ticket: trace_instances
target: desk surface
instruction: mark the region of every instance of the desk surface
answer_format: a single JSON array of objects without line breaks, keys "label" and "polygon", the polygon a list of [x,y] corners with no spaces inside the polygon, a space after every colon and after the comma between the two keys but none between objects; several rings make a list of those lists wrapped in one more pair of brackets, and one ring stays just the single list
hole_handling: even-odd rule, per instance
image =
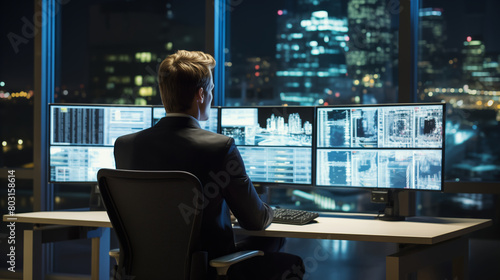
[{"label": "desk surface", "polygon": [[238,227],[234,227],[235,233],[262,236],[286,237],[295,238],[332,239],[345,240],[421,244],[434,244],[470,233],[480,229],[485,228],[491,225],[492,221],[487,219],[446,218],[430,217],[408,217],[406,221],[385,221],[374,219],[374,216],[347,216],[343,217],[341,215],[334,217],[320,217],[316,218],[316,222],[300,226],[281,224],[271,224],[265,231],[248,231]]},{"label": "desk surface", "polygon": [[[372,216],[338,215],[331,217],[318,217],[315,222],[305,225],[272,224],[264,231],[248,231],[238,227],[234,227],[235,233],[259,236],[268,236],[298,238],[329,239],[399,243],[420,244],[434,244],[473,232],[491,225],[492,221],[488,219],[450,218],[426,217],[410,217],[405,221],[383,221],[374,219]],[[102,211],[52,211],[48,212],[36,212],[2,216],[5,222],[60,225],[100,227],[112,227],[106,212]]]},{"label": "desk surface", "polygon": [[112,226],[106,211],[43,211],[39,212],[34,212],[11,215],[3,215],[3,221],[11,222],[39,224],[62,225],[76,226],[99,227],[112,227]]}]

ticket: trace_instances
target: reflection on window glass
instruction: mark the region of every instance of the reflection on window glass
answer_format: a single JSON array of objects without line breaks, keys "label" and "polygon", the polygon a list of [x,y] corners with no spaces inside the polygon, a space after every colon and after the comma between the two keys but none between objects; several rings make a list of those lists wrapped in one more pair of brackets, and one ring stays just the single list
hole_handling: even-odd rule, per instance
[{"label": "reflection on window glass", "polygon": [[60,84],[55,89],[54,98],[56,102],[135,104],[139,105],[152,104],[160,105],[161,101],[156,79],[158,65],[168,55],[180,49],[195,50],[204,50],[205,42],[205,1],[196,2],[176,0],[93,0],[91,1],[67,1],[62,4],[61,35]]},{"label": "reflection on window glass", "polygon": [[321,105],[348,103],[370,104],[375,103],[393,102],[397,99],[398,26],[399,6],[394,7],[384,0],[300,0],[264,1],[261,0],[230,5],[226,46],[226,86],[225,105],[256,105],[279,104]]},{"label": "reflection on window glass", "polygon": [[500,8],[500,2],[487,0],[478,2],[464,1],[423,0],[419,13],[418,70],[418,99],[422,101],[444,101],[449,104],[446,128],[446,179],[457,181],[500,181],[500,147],[497,143],[500,139],[500,65],[500,41],[497,31],[493,30],[494,26],[499,26],[500,21],[496,13]]}]

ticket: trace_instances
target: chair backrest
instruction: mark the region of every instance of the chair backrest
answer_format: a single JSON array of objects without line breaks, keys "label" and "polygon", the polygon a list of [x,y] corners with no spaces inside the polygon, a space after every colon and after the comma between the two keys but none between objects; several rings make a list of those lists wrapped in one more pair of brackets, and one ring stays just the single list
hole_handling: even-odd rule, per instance
[{"label": "chair backrest", "polygon": [[200,248],[200,233],[203,201],[202,188],[200,181],[191,173],[180,171],[148,171],[101,169],[97,174],[100,191],[108,214],[120,244],[120,259],[118,271],[123,276],[119,279],[160,279],[189,279],[192,254]]}]

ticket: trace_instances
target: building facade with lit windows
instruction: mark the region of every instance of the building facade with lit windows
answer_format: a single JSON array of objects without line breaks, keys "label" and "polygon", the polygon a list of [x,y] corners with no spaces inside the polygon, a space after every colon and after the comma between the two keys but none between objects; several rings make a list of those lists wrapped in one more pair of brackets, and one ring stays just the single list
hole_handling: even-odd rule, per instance
[{"label": "building facade with lit windows", "polygon": [[347,6],[347,14],[349,30],[348,35],[348,50],[345,54],[349,78],[352,79],[352,93],[355,103],[371,103],[382,102],[385,98],[385,87],[394,87],[394,80],[397,80],[395,68],[397,64],[397,59],[398,51],[396,30],[393,29],[391,20],[394,13],[385,0],[349,0]]},{"label": "building facade with lit windows", "polygon": [[431,86],[448,78],[443,76],[446,72],[445,67],[457,62],[452,60],[450,63],[446,60],[448,53],[444,46],[447,39],[446,26],[443,14],[443,9],[437,8],[424,8],[419,10],[420,31],[421,36],[418,42],[419,48],[419,59],[418,66],[420,73],[420,77],[421,85],[426,86]]},{"label": "building facade with lit windows", "polygon": [[[345,79],[347,72],[345,53],[347,49],[347,18],[332,16],[325,10],[318,10],[310,12],[302,12],[302,9],[298,9],[294,12],[283,10],[278,11],[278,26],[276,52],[277,69],[276,74],[276,92],[281,101],[285,103],[311,105],[322,104],[325,97],[333,92],[341,89],[348,90],[349,82]],[[301,5],[312,5],[306,1]]]}]

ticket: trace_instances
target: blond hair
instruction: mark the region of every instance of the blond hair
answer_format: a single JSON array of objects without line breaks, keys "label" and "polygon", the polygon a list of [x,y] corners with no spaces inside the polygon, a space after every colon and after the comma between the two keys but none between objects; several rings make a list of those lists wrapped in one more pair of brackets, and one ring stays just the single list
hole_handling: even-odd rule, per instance
[{"label": "blond hair", "polygon": [[200,51],[193,51],[179,50],[174,54],[170,55],[160,64],[158,76],[159,87],[163,104],[167,112],[184,112],[191,107],[193,99],[201,86],[206,93],[209,90],[210,84],[211,71],[216,65],[215,59],[209,54],[204,53]]}]

